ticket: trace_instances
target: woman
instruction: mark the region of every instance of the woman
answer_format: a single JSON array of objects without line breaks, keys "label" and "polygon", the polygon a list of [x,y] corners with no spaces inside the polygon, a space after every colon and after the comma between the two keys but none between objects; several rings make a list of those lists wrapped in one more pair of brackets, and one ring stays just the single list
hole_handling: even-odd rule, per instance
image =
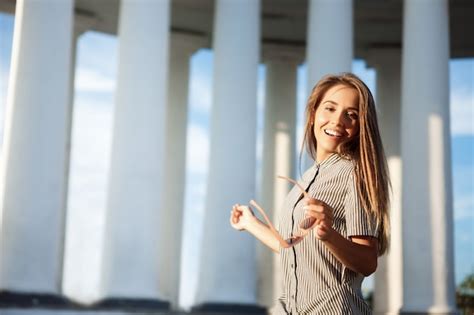
[{"label": "woman", "polygon": [[283,247],[268,225],[258,220],[248,206],[236,204],[232,209],[230,221],[233,228],[248,231],[270,248],[279,254],[283,272],[283,294],[278,300],[273,310],[273,314],[370,314],[371,310],[362,297],[361,288],[362,279],[376,271],[378,257],[387,251],[389,235],[389,184],[386,161],[379,133],[373,96],[366,85],[352,73],[324,77],[313,89],[306,108],[306,120],[303,144],[315,161],[314,165],[304,173],[299,183],[307,192],[307,198],[296,185],[287,196],[279,223],[279,231],[284,239],[296,239],[301,233],[300,223],[311,216],[315,222],[307,236],[294,245]]}]

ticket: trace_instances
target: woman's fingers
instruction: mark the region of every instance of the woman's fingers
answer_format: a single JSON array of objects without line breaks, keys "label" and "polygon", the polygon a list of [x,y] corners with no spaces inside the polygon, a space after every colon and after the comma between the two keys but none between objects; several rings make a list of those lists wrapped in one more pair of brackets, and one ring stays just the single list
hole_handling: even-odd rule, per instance
[{"label": "woman's fingers", "polygon": [[252,210],[251,210],[249,206],[245,205],[239,205],[239,206],[235,208],[243,214],[241,215],[250,216],[254,216],[254,214]]},{"label": "woman's fingers", "polygon": [[308,205],[303,207],[306,216],[311,216],[320,219],[333,219],[333,212],[329,209],[325,207],[321,206],[312,205]]},{"label": "woman's fingers", "polygon": [[246,205],[234,204],[231,211],[230,212],[230,216],[229,220],[233,228],[237,229],[240,231],[244,230],[254,215],[251,209],[247,206]]},{"label": "woman's fingers", "polygon": [[322,239],[326,236],[327,232],[327,229],[323,226],[322,225],[318,225],[316,229],[316,234],[318,238]]},{"label": "woman's fingers", "polygon": [[323,240],[327,240],[331,233],[331,227],[325,221],[321,221],[316,227],[316,232],[315,234],[318,239]]},{"label": "woman's fingers", "polygon": [[307,205],[325,205],[325,203],[317,199],[308,197],[305,197],[303,200],[303,202]]},{"label": "woman's fingers", "polygon": [[306,217],[311,217],[320,220],[327,220],[331,221],[333,220],[333,216],[331,214],[319,212],[312,211],[308,211],[307,213],[306,211]]},{"label": "woman's fingers", "polygon": [[308,204],[302,208],[305,209],[305,216],[308,218],[314,218],[313,224],[311,224],[311,227],[305,227],[306,229],[311,228],[316,228],[315,235],[317,238],[322,240],[326,239],[330,229],[333,223],[333,212],[331,208],[325,205],[321,204]]},{"label": "woman's fingers", "polygon": [[234,218],[238,218],[242,215],[242,211],[238,210],[233,210],[232,214]]},{"label": "woman's fingers", "polygon": [[236,224],[238,223],[240,218],[242,215],[242,211],[238,209],[238,205],[235,205],[232,207],[230,219],[231,223]]},{"label": "woman's fingers", "polygon": [[307,205],[315,205],[324,206],[328,207],[328,206],[325,202],[314,198],[309,198],[307,197],[303,199],[303,202]]}]

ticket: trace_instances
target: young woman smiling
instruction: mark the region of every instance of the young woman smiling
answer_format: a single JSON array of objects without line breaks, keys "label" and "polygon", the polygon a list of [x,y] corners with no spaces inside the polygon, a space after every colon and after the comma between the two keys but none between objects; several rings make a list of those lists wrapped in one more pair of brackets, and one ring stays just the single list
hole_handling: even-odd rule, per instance
[{"label": "young woman smiling", "polygon": [[282,246],[269,225],[260,221],[248,206],[237,204],[231,210],[230,223],[234,229],[248,231],[274,251],[279,253],[283,274],[283,295],[278,299],[272,314],[370,314],[371,310],[362,297],[361,282],[376,270],[378,257],[387,251],[389,236],[389,183],[386,161],[379,133],[373,96],[366,85],[352,73],[326,76],[315,86],[308,100],[303,144],[316,162],[305,172],[298,183],[306,192],[304,194],[296,185],[289,193],[284,203],[278,231],[284,239],[297,239],[302,227],[300,223],[311,217],[314,221],[307,237],[298,239],[298,243]]}]

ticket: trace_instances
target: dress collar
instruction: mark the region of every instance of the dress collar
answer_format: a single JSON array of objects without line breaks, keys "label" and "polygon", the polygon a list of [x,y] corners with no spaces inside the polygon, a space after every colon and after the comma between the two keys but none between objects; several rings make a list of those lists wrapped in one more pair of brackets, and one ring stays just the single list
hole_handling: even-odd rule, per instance
[{"label": "dress collar", "polygon": [[322,161],[318,163],[316,161],[313,165],[313,168],[323,168],[327,167],[336,163],[343,158],[342,157],[340,154],[336,153],[332,153]]},{"label": "dress collar", "polygon": [[327,167],[333,165],[343,158],[337,153],[331,153],[326,159],[319,163],[314,162],[313,164],[302,177],[302,180],[305,186],[306,187],[309,183],[316,175],[318,171]]}]

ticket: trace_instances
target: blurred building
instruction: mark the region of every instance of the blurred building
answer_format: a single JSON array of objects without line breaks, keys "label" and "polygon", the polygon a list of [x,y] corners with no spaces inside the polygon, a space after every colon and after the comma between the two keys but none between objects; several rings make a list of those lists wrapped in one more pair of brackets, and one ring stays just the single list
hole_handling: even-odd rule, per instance
[{"label": "blurred building", "polygon": [[[363,59],[377,70],[377,99],[380,123],[392,179],[392,247],[389,255],[380,259],[374,289],[374,310],[381,314],[455,314],[455,300],[453,250],[452,195],[450,160],[448,63],[450,58],[474,56],[474,2],[467,0],[299,0],[295,1],[271,0],[0,0],[0,10],[16,14],[10,83],[5,121],[5,136],[2,160],[1,191],[2,220],[0,256],[0,312],[4,314],[51,313],[119,311],[167,312],[177,307],[184,188],[187,99],[190,56],[199,48],[208,47],[214,50],[214,81],[210,168],[204,237],[201,245],[200,276],[194,312],[241,313],[263,313],[278,294],[278,268],[270,253],[255,249],[255,240],[232,231],[228,225],[228,208],[237,200],[251,200],[256,193],[255,172],[257,65],[264,62],[267,66],[263,180],[261,201],[270,209],[280,204],[288,188],[284,183],[274,183],[275,174],[291,176],[297,162],[293,153],[296,123],[296,71],[299,64],[307,62],[309,90],[324,74],[350,71],[353,58]],[[78,37],[87,30],[119,35],[119,63],[112,158],[110,171],[101,291],[104,299],[89,308],[72,303],[64,297],[61,287],[70,145],[75,49]]]}]

